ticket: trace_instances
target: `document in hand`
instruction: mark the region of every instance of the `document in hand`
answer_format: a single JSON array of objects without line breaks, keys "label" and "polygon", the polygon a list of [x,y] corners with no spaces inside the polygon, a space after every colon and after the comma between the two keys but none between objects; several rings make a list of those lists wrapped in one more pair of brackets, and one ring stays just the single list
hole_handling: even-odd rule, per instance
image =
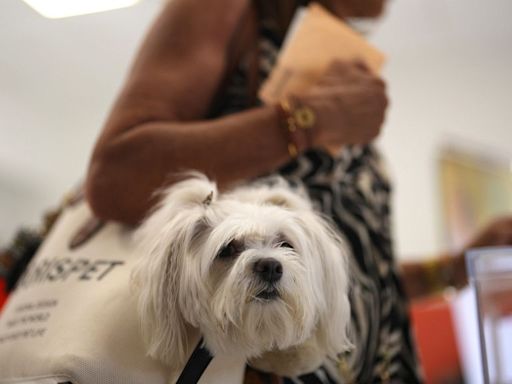
[{"label": "document in hand", "polygon": [[313,3],[296,14],[277,60],[277,64],[267,80],[260,89],[259,96],[265,103],[269,104],[284,98],[289,94],[304,91],[316,82],[334,59],[350,61],[361,60],[375,73],[379,73],[385,59],[384,55],[342,21],[330,13],[317,3]]}]

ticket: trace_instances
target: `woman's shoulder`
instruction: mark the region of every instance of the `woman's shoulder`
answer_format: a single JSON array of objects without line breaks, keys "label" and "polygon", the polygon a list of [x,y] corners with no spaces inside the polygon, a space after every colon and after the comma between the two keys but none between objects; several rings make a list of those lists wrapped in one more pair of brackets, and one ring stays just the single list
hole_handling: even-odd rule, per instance
[{"label": "woman's shoulder", "polygon": [[206,2],[201,0],[171,0],[165,6],[156,24],[156,28],[160,23],[167,31],[170,42],[179,44],[180,48],[184,48],[207,42],[211,45],[227,47],[231,42],[244,17],[251,8],[251,0],[210,0]]}]

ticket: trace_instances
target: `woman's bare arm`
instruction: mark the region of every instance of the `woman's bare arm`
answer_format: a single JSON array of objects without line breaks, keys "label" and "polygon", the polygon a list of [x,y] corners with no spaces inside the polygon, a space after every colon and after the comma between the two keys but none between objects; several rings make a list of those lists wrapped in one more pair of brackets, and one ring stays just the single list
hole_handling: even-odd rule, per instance
[{"label": "woman's bare arm", "polygon": [[101,217],[129,223],[136,223],[153,203],[150,199],[155,190],[167,183],[171,184],[176,173],[189,170],[200,170],[217,181],[221,187],[238,180],[253,177],[275,169],[277,165],[284,163],[288,158],[286,138],[277,123],[276,108],[264,107],[216,120],[190,123],[156,122],[145,123],[132,130],[128,131],[106,146],[94,157],[89,170],[87,189],[87,196],[94,212]]},{"label": "woman's bare arm", "polygon": [[[201,0],[175,0],[166,7],[150,32],[135,63],[122,93],[116,103],[93,153],[86,183],[86,194],[94,212],[102,218],[134,223],[141,219],[152,203],[153,192],[166,183],[172,183],[173,174],[192,169],[201,170],[218,181],[221,186],[237,180],[256,176],[274,169],[288,159],[286,137],[278,123],[277,113],[274,107],[264,107],[214,120],[202,121],[207,113],[224,75],[228,60],[231,37],[247,10],[247,1],[219,0],[205,2]],[[219,12],[223,5],[232,7]]]},{"label": "woman's bare arm", "polygon": [[466,267],[465,254],[468,250],[478,248],[485,247],[508,246],[512,245],[512,217],[511,215],[496,218],[487,225],[476,232],[471,241],[467,243],[463,250],[457,253],[447,253],[436,257],[427,261],[413,262],[401,262],[402,278],[404,287],[407,295],[411,298],[416,298],[428,295],[449,287],[462,288],[468,283],[468,279]]}]

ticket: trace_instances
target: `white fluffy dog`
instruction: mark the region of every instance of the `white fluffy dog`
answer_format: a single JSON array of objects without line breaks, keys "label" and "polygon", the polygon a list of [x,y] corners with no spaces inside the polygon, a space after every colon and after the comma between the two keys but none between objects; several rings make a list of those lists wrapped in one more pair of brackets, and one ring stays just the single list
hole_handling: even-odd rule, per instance
[{"label": "white fluffy dog", "polygon": [[183,366],[200,334],[212,354],[238,354],[246,357],[254,367],[282,375],[293,376],[314,370],[328,357],[334,358],[351,346],[347,336],[347,327],[350,320],[346,250],[344,243],[328,223],[312,209],[310,202],[285,186],[251,186],[239,188],[219,196],[215,184],[203,176],[197,175],[166,190],[161,203],[142,225],[137,234],[145,254],[132,275],[138,298],[138,310],[149,355],[177,369]]}]

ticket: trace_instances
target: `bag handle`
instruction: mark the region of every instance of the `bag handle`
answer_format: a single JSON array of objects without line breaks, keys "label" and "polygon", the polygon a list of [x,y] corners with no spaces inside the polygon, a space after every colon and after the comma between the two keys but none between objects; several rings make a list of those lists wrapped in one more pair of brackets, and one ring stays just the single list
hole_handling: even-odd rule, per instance
[{"label": "bag handle", "polygon": [[71,238],[69,245],[69,249],[73,250],[79,247],[84,244],[89,240],[102,229],[105,224],[103,220],[93,216],[88,219],[78,230]]},{"label": "bag handle", "polygon": [[201,338],[181,373],[176,383],[177,384],[196,384],[199,380],[213,358],[213,357],[206,347],[204,345],[203,338]]}]

